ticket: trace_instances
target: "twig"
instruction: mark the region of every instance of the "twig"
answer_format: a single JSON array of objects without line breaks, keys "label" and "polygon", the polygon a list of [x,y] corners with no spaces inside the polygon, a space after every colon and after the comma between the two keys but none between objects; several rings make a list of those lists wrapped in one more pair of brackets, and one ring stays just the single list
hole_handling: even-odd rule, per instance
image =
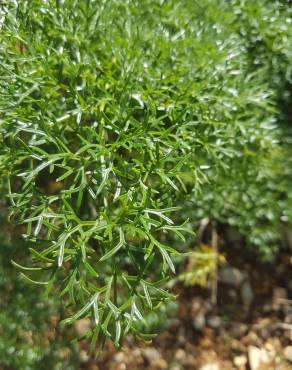
[{"label": "twig", "polygon": [[216,223],[214,220],[212,223],[212,229],[211,246],[213,247],[214,251],[214,275],[212,280],[211,293],[211,303],[216,306],[217,302],[218,280],[218,234],[216,228]]},{"label": "twig", "polygon": [[197,234],[197,239],[199,243],[200,243],[206,228],[208,225],[210,221],[210,219],[206,217],[207,218],[203,218],[200,222],[199,227]]}]

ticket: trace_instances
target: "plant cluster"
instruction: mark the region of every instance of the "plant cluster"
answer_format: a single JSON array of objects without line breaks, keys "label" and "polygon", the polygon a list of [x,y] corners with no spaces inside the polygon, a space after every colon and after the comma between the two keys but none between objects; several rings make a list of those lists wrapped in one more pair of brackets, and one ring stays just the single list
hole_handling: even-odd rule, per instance
[{"label": "plant cluster", "polygon": [[263,256],[270,257],[278,242],[281,222],[291,221],[290,158],[289,131],[278,109],[289,99],[292,17],[290,7],[279,2],[233,0],[177,1],[41,0],[23,0],[17,3],[8,1],[2,10],[0,60],[0,132],[1,136],[0,165],[2,186],[12,209],[11,220],[26,227],[23,233],[32,256],[32,266],[24,266],[18,261],[14,261],[26,280],[46,286],[47,292],[54,291],[68,303],[66,324],[85,316],[92,316],[92,328],[88,335],[102,344],[108,336],[118,347],[124,335],[130,332],[141,338],[150,339],[152,333],[140,331],[146,312],[153,311],[173,295],[164,287],[185,250],[184,238],[193,233],[199,220],[206,217],[237,227]]},{"label": "plant cluster", "polygon": [[46,299],[43,295],[41,289],[28,284],[21,279],[17,270],[12,266],[10,262],[12,258],[27,259],[23,250],[23,244],[10,241],[4,227],[6,223],[2,216],[5,212],[5,208],[0,207],[1,213],[0,219],[1,223],[0,238],[1,236],[0,273],[0,289],[1,293],[0,306],[0,369],[45,370],[49,368],[53,370],[60,370],[65,368],[69,370],[76,369],[76,364],[78,360],[74,346],[65,341],[69,333],[61,332],[60,329],[55,330],[57,318],[60,314],[60,303],[58,299]]}]

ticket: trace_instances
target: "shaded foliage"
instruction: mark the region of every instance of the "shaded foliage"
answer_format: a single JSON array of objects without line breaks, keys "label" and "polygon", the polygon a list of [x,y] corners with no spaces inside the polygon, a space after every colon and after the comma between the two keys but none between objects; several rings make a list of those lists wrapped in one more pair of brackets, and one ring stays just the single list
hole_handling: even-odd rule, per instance
[{"label": "shaded foliage", "polygon": [[4,369],[15,369],[32,370],[36,369],[44,370],[49,368],[54,370],[63,369],[65,365],[67,369],[74,369],[78,360],[73,346],[66,343],[64,333],[57,333],[55,330],[56,321],[61,312],[60,303],[51,297],[49,300],[44,298],[40,289],[25,283],[21,278],[11,263],[11,259],[17,257],[22,259],[26,259],[22,252],[22,247],[21,243],[10,242],[4,232],[3,221],[3,215],[1,215],[2,229],[0,233],[1,238],[0,269],[0,289],[1,293],[0,306],[0,366]]}]

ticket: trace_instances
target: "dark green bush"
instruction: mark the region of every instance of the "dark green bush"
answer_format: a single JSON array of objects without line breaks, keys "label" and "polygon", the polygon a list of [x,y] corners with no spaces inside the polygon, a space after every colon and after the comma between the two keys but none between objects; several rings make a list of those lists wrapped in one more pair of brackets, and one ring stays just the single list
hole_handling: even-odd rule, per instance
[{"label": "dark green bush", "polygon": [[12,221],[27,226],[24,236],[32,254],[31,270],[17,262],[27,280],[46,286],[47,290],[66,298],[68,315],[73,315],[64,322],[72,322],[83,316],[92,315],[92,339],[111,337],[117,346],[128,331],[141,336],[141,322],[144,315],[171,297],[165,288],[165,282],[175,270],[175,263],[186,236],[192,233],[200,219],[207,217],[237,227],[262,256],[271,257],[279,243],[281,223],[291,222],[291,191],[289,187],[291,164],[290,134],[280,109],[290,100],[291,44],[292,20],[290,7],[277,1],[231,1],[209,0],[203,1],[96,1],[58,1],[24,0],[4,7],[1,35],[0,63],[1,69],[0,129],[2,140],[0,169],[2,182],[12,209]]},{"label": "dark green bush", "polygon": [[70,370],[76,369],[75,365],[79,362],[73,346],[66,343],[64,334],[60,330],[56,331],[54,322],[60,314],[60,303],[52,297],[45,299],[40,289],[25,283],[11,264],[11,258],[17,258],[27,259],[23,252],[23,244],[9,241],[7,236],[4,232],[2,213],[4,209],[0,208],[1,212],[0,218],[2,229],[0,232],[1,242],[0,246],[1,250],[0,257],[0,289],[1,293],[0,306],[0,368],[4,370],[8,369],[39,370],[45,370],[49,369],[56,370],[66,369]]}]

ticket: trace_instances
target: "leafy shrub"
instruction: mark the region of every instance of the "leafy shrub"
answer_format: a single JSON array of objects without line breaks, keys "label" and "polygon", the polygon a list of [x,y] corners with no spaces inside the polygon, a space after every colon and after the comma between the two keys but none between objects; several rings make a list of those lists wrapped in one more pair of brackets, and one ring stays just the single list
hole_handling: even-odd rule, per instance
[{"label": "leafy shrub", "polygon": [[[291,131],[290,118],[287,114],[287,107],[291,101],[291,51],[289,47],[291,40],[291,8],[278,2],[263,1],[255,3],[244,1],[238,6],[231,7],[229,10],[237,20],[235,30],[244,37],[240,40],[244,43],[248,60],[249,72],[266,83],[266,87],[262,87],[262,99],[256,92],[253,98],[259,97],[258,103],[263,106],[266,96],[271,104],[265,108],[271,110],[263,116],[256,118],[246,105],[245,114],[251,124],[249,134],[249,143],[234,164],[228,166],[225,172],[210,173],[211,180],[198,196],[193,197],[197,209],[188,216],[193,219],[212,218],[236,227],[245,235],[249,244],[257,249],[263,258],[270,259],[278,248],[281,238],[281,224],[291,221],[292,194],[289,186],[291,169]],[[267,151],[258,151],[256,141],[261,140],[263,145],[269,135],[272,144]],[[260,126],[265,127],[266,132],[261,133],[256,129]],[[256,90],[260,86],[254,81],[252,88]],[[255,156],[254,160],[247,161],[247,156]],[[236,141],[240,146],[240,140],[237,136]],[[266,130],[270,130],[271,136]]]},{"label": "leafy shrub", "polygon": [[[291,9],[279,2],[219,1],[112,1],[57,1],[25,0],[6,5],[2,22],[0,60],[2,78],[0,84],[1,133],[2,139],[0,170],[15,222],[28,226],[24,235],[32,253],[32,268],[17,266],[25,270],[26,278],[66,297],[68,318],[65,323],[72,322],[83,316],[92,315],[93,321],[91,335],[102,342],[109,336],[117,346],[125,334],[131,332],[145,338],[152,338],[148,332],[143,336],[140,326],[144,316],[172,296],[164,287],[185,249],[182,242],[202,217],[208,217],[237,227],[262,256],[271,257],[279,241],[281,222],[291,222],[290,158],[289,133],[276,104],[289,98],[287,93],[280,94],[283,87],[282,76],[286,73],[286,92],[289,91],[290,67]],[[74,314],[76,305],[81,309]]]}]

